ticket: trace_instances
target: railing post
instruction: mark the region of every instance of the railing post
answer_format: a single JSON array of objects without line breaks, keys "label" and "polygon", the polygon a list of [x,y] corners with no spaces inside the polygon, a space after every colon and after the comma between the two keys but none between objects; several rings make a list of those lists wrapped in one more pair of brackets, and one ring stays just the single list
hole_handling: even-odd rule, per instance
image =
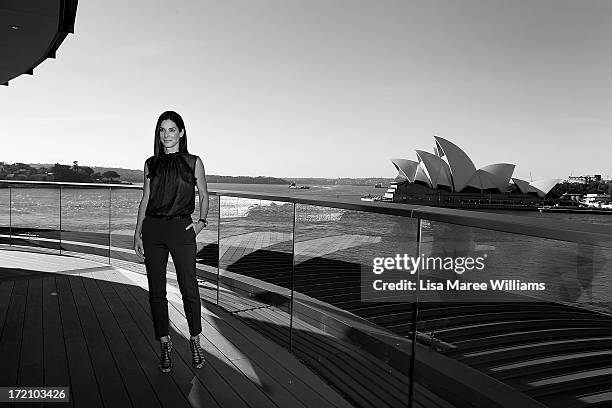
[{"label": "railing post", "polygon": [[217,233],[218,251],[217,274],[217,280],[216,285],[217,289],[216,298],[216,303],[219,307],[219,301],[220,269],[221,254],[220,253],[220,238],[221,216],[221,195],[217,195],[218,199],[218,221],[217,226],[218,224]]},{"label": "railing post", "polygon": [[108,223],[108,263],[110,266],[111,262],[111,217],[112,211],[111,213],[112,199],[112,187],[109,186],[109,203],[108,208],[109,206]]},{"label": "railing post", "polygon": [[[416,270],[416,280],[417,284],[415,294],[415,299],[413,307],[413,325],[410,365],[409,397],[409,408],[413,407],[414,391],[415,361],[416,351],[417,332],[418,314],[418,308],[419,304],[418,299],[420,275],[420,269],[417,265]],[[417,235],[416,239],[417,243],[417,252],[416,257],[419,258],[421,254],[422,230],[422,218],[417,218]]]},{"label": "railing post", "polygon": [[62,186],[60,183],[59,194],[59,253],[61,256],[62,252]]},{"label": "railing post", "polygon": [[12,246],[12,188],[10,184],[9,185],[9,246]]},{"label": "railing post", "polygon": [[289,337],[289,348],[290,352],[293,352],[292,345],[293,322],[294,304],[295,275],[295,243],[296,221],[296,203],[293,203],[293,214],[292,237],[292,254],[291,261],[292,259],[291,272],[291,281],[290,304],[290,314]]}]

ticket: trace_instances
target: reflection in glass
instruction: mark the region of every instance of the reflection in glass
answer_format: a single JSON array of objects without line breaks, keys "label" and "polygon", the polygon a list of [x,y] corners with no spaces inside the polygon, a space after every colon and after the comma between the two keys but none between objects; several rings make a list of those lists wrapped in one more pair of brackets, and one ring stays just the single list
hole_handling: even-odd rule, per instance
[{"label": "reflection in glass", "polygon": [[10,238],[11,230],[10,232],[11,218],[10,210],[11,188],[8,183],[2,184],[0,181],[0,246],[10,245]]},{"label": "reflection in glass", "polygon": [[239,199],[221,196],[219,252],[219,305],[229,310],[283,345],[289,348],[289,337],[291,286],[292,244],[293,211],[292,204],[265,200]]},{"label": "reflection in glass", "polygon": [[59,251],[60,227],[60,216],[59,212],[60,204],[60,189],[55,186],[41,186],[31,187],[27,185],[11,184],[12,245],[27,246],[39,250],[55,252]]},{"label": "reflection in glass", "polygon": [[296,208],[295,276],[293,352],[332,383],[341,387],[342,378],[332,373],[340,371],[355,382],[355,392],[351,395],[352,403],[359,407],[365,401],[376,406],[408,406],[410,382],[411,333],[414,329],[414,308],[416,297],[413,292],[404,292],[399,296],[395,293],[377,293],[372,286],[373,279],[394,280],[400,277],[391,271],[375,276],[373,268],[375,258],[394,258],[398,255],[415,256],[417,251],[416,234],[416,221],[408,218],[300,204]]},{"label": "reflection in glass", "polygon": [[109,254],[109,188],[62,186],[61,214],[62,224],[62,242],[61,246],[62,252],[102,262],[107,262]]},{"label": "reflection in glass", "polygon": [[[524,394],[548,406],[557,406],[562,401],[568,406],[577,402],[582,395],[595,395],[603,389],[597,382],[602,369],[610,363],[598,357],[598,353],[609,352],[609,340],[612,317],[599,311],[610,311],[610,270],[611,250],[602,246],[568,242],[443,223],[423,222],[423,252],[425,256],[456,259],[472,257],[484,259],[484,268],[459,272],[452,268],[436,267],[422,270],[421,278],[439,282],[458,281],[464,284],[479,283],[489,285],[483,290],[442,289],[420,294],[418,326],[420,331],[432,339],[432,344],[441,344],[442,348],[418,346],[415,356],[417,362],[421,361],[423,369],[415,372],[415,382],[425,384],[437,395],[456,394],[460,400],[479,401],[486,406],[502,397],[499,392],[491,392],[498,380],[509,386],[503,395],[505,399],[520,398]],[[452,372],[439,369],[441,364],[453,368]],[[461,387],[457,387],[457,378],[464,378]],[[504,282],[495,289],[494,282]],[[562,388],[555,388],[554,384],[562,384]]]}]

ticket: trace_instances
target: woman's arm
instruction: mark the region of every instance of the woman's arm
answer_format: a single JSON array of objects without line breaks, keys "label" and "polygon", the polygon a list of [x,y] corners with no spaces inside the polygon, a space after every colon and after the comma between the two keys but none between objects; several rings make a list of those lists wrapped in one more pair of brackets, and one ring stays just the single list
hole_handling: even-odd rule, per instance
[{"label": "woman's arm", "polygon": [[205,171],[203,163],[199,156],[198,156],[196,160],[195,171],[196,182],[198,190],[200,207],[200,218],[206,219],[208,213],[209,207],[209,196],[207,188],[207,184],[205,176]]}]

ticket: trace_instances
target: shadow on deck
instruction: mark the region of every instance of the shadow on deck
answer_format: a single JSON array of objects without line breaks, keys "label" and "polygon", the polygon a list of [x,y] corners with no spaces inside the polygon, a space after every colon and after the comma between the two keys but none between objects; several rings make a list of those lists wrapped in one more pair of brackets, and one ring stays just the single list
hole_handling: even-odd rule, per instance
[{"label": "shadow on deck", "polygon": [[207,364],[200,370],[191,368],[191,356],[187,339],[189,335],[178,288],[168,285],[169,313],[173,343],[173,370],[169,375],[158,371],[159,342],[154,335],[146,288],[146,276],[77,258],[18,251],[0,251],[0,353],[3,363],[0,372],[0,386],[70,386],[70,402],[58,404],[64,406],[164,407],[351,407],[347,401],[285,349],[260,335],[246,324],[225,311],[206,303],[202,307],[203,334],[201,343],[206,353]]}]

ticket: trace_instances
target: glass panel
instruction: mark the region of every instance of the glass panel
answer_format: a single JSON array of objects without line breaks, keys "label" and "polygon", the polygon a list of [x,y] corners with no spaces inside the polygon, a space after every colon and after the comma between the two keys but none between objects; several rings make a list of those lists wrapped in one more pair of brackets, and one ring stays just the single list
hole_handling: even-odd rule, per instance
[{"label": "glass panel", "polygon": [[[421,369],[416,372],[415,381],[436,394],[453,396],[451,403],[462,405],[467,401],[488,406],[502,399],[512,406],[524,405],[526,396],[549,406],[579,405],[583,395],[604,397],[609,390],[610,348],[612,320],[610,314],[612,249],[604,247],[566,242],[443,223],[423,221],[422,257],[429,260],[441,258],[443,262],[421,270],[420,278],[426,288],[419,293],[418,329],[421,337],[416,354],[416,363]],[[499,380],[506,385],[508,389],[498,388]]]},{"label": "glass panel", "polygon": [[110,204],[111,210],[110,235],[111,255],[111,264],[137,272],[146,274],[144,262],[140,263],[134,252],[134,233],[136,225],[139,205],[144,191],[140,188],[112,188]]},{"label": "glass panel", "polygon": [[293,352],[333,385],[346,393],[348,384],[352,391],[348,397],[355,406],[408,406],[410,383],[411,332],[413,327],[416,296],[410,291],[379,290],[382,282],[394,283],[410,276],[406,271],[386,270],[382,273],[375,272],[375,266],[382,260],[415,255],[417,250],[416,241],[417,222],[408,218],[300,204],[297,209],[295,256],[295,276]]},{"label": "glass panel", "polygon": [[17,246],[25,246],[46,252],[59,252],[60,226],[60,191],[56,186],[37,186],[12,184],[12,237],[11,244]]},{"label": "glass panel", "polygon": [[[218,229],[219,225],[218,221],[219,201],[219,196],[209,195],[209,208],[207,218],[208,223],[206,228],[202,229],[196,237],[197,252],[196,256],[197,274],[200,287],[200,292],[201,298],[213,303],[217,303],[218,255],[219,246],[218,243]],[[192,217],[194,221],[200,218],[199,201],[199,197],[196,193],[196,208]]]},{"label": "glass panel", "polygon": [[289,346],[292,250],[293,204],[279,202],[228,197],[221,197],[220,253],[219,305],[239,316],[254,327],[284,346]]},{"label": "glass panel", "polygon": [[7,183],[2,183],[0,180],[0,246],[6,246],[10,245],[10,185]]},{"label": "glass panel", "polygon": [[109,189],[97,187],[69,186],[62,186],[62,253],[70,254],[100,262],[108,262],[109,250]]}]

